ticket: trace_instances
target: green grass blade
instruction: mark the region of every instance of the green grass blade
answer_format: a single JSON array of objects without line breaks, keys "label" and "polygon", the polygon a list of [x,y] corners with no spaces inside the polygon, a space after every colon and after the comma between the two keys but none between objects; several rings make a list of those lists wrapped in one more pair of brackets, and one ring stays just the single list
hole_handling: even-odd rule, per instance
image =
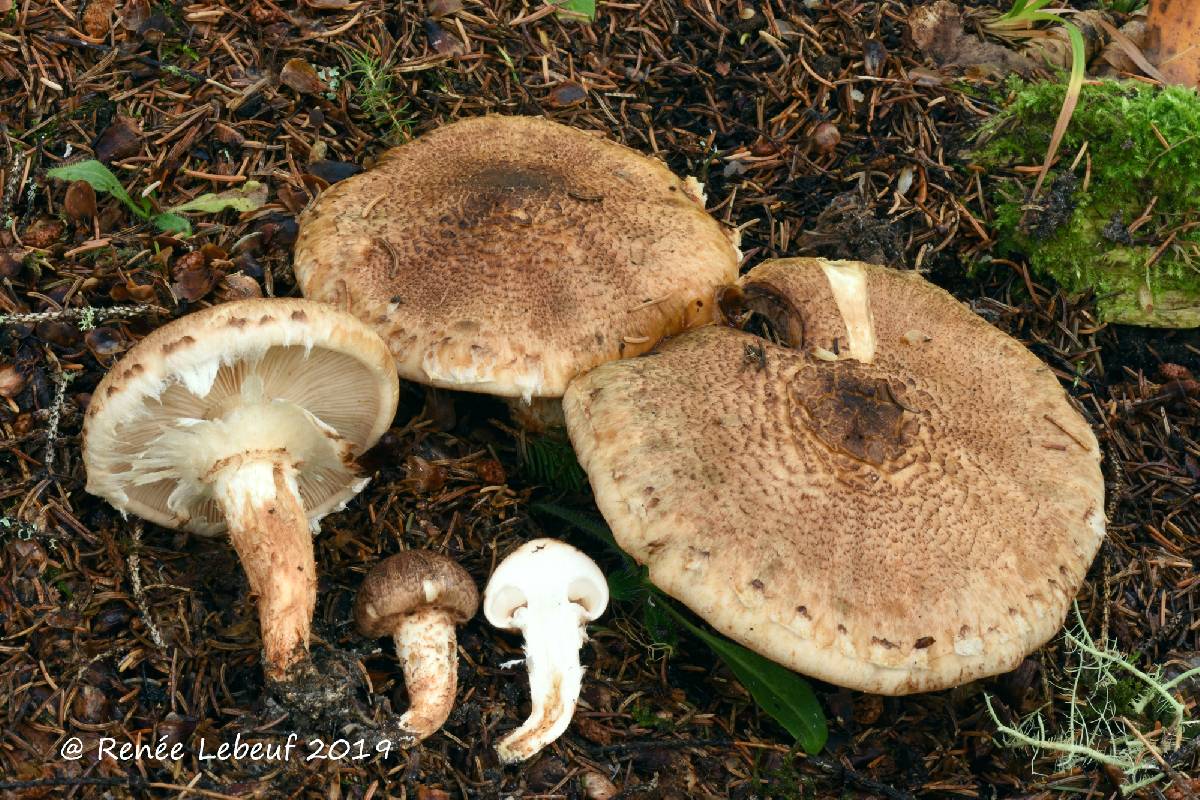
[{"label": "green grass blade", "polygon": [[1037,198],[1076,108],[1086,70],[1086,47],[1081,33],[1075,25],[1052,14],[1039,12],[1031,15],[1032,20],[1061,23],[1067,31],[1072,48],[1072,66],[1063,105],[1060,111],[1043,164],[1031,196]]}]

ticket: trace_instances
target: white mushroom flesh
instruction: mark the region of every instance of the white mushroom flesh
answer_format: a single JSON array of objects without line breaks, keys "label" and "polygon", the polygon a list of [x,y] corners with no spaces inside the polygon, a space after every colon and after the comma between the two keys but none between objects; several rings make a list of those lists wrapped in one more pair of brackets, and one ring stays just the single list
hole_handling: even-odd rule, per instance
[{"label": "white mushroom flesh", "polygon": [[844,322],[848,338],[847,357],[867,363],[873,361],[877,345],[875,327],[871,309],[866,274],[861,267],[853,263],[846,263],[822,261],[820,265],[827,279],[835,302]]},{"label": "white mushroom flesh", "polygon": [[527,720],[498,743],[496,748],[502,764],[527,760],[555,740],[568,728],[578,700],[584,671],[579,660],[579,650],[586,639],[586,623],[602,614],[608,599],[607,582],[597,566],[586,556],[566,543],[543,539],[526,543],[501,563],[492,577],[485,594],[485,615],[495,626],[523,632],[525,651],[531,694],[531,713]]}]

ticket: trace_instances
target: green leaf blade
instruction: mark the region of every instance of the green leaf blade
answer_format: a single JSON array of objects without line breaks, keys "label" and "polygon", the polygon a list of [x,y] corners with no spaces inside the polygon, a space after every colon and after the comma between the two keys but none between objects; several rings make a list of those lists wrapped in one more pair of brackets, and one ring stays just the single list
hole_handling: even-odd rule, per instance
[{"label": "green leaf blade", "polygon": [[95,191],[109,194],[117,198],[143,219],[147,217],[145,213],[126,191],[120,181],[107,166],[95,159],[91,159],[47,170],[47,176],[54,179],[73,182],[82,180],[89,184]]},{"label": "green leaf blade", "polygon": [[756,704],[788,731],[804,751],[810,755],[818,753],[824,748],[828,735],[824,713],[808,681],[792,671],[729,640],[712,634],[688,621],[676,612],[675,618],[684,624],[693,635],[705,642],[726,664],[751,695]]},{"label": "green leaf blade", "polygon": [[560,17],[572,17],[583,21],[590,22],[594,21],[596,14],[596,0],[562,0],[554,4],[559,8],[558,13]]},{"label": "green leaf blade", "polygon": [[156,227],[161,231],[167,233],[175,233],[185,235],[191,235],[192,229],[190,222],[185,218],[180,215],[168,212],[155,214],[152,219]]},{"label": "green leaf blade", "polygon": [[256,181],[248,181],[241,187],[218,193],[209,193],[203,194],[185,203],[174,206],[167,210],[176,213],[186,212],[207,213],[217,213],[229,208],[241,212],[255,210],[264,205],[267,199],[267,187]]},{"label": "green leaf blade", "polygon": [[796,673],[720,636],[715,635],[692,623],[650,582],[647,567],[638,564],[619,547],[611,531],[602,520],[552,502],[542,502],[531,505],[531,511],[544,514],[576,528],[603,543],[621,556],[626,565],[624,570],[609,577],[610,588],[624,597],[635,598],[639,591],[630,585],[637,576],[642,582],[642,591],[649,593],[645,604],[662,612],[643,619],[648,629],[664,627],[656,623],[665,613],[710,647],[727,665],[757,705],[783,727],[807,754],[817,754],[823,749],[828,737],[825,715],[808,681]]}]

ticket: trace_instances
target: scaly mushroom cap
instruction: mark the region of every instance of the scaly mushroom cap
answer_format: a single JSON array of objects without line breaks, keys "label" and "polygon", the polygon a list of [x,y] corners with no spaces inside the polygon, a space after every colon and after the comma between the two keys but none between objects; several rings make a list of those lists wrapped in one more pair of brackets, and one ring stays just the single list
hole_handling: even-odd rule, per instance
[{"label": "scaly mushroom cap", "polygon": [[447,556],[424,550],[409,550],[393,555],[376,565],[367,575],[358,592],[354,615],[357,626],[361,634],[371,638],[394,634],[403,617],[423,608],[438,608],[446,611],[455,624],[462,624],[475,615],[479,605],[478,590],[468,571]]},{"label": "scaly mushroom cap", "polygon": [[1104,535],[1103,486],[1097,441],[1048,368],[1022,346],[915,273],[851,262],[794,259],[764,263],[743,277],[740,310],[764,316],[788,347],[729,327],[707,327],[675,338],[647,357],[604,365],[573,382],[564,399],[568,430],[600,506],[622,548],[649,567],[651,580],[733,639],[781,664],[836,684],[886,695],[935,690],[1008,670],[1057,631]]},{"label": "scaly mushroom cap", "polygon": [[716,288],[736,280],[738,255],[727,231],[705,212],[694,188],[655,160],[602,138],[539,118],[488,116],[449,124],[387,153],[375,168],[334,185],[303,214],[293,263],[304,296],[348,309],[377,328],[390,343],[401,377],[425,384],[512,397],[560,397],[572,376],[604,362],[645,352],[664,336],[716,319],[713,298]]},{"label": "scaly mushroom cap", "polygon": [[164,526],[210,535],[226,530],[224,513],[210,491],[209,472],[245,452],[268,447],[282,449],[282,458],[297,465],[297,481],[306,515],[313,521],[346,503],[363,485],[351,460],[377,440],[392,421],[398,400],[398,380],[390,354],[378,336],[355,318],[322,304],[296,299],[255,299],[226,303],[189,314],[154,331],[132,348],[98,385],[85,417],[83,457],[88,477],[87,491],[106,499],[116,508]]}]

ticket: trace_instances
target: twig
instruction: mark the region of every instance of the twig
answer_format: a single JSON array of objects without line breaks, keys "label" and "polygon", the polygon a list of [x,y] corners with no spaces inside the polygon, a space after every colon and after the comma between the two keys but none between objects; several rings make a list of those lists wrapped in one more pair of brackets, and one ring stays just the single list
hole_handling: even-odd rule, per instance
[{"label": "twig", "polygon": [[1122,721],[1130,731],[1143,745],[1158,763],[1164,774],[1169,777],[1172,782],[1179,786],[1184,796],[1189,800],[1196,800],[1195,795],[1188,784],[1172,766],[1167,762],[1159,751],[1137,728],[1128,718],[1120,717]]},{"label": "twig", "polygon": [[[913,800],[913,796],[909,793],[872,779],[843,763],[820,756],[796,753],[796,757],[833,776],[858,788],[881,795],[889,800]],[[634,741],[587,749],[591,755],[597,756],[649,749],[721,746],[730,746],[735,743],[729,739],[703,739],[701,740],[662,740]]]},{"label": "twig", "polygon": [[154,620],[145,597],[140,577],[140,552],[143,523],[139,521],[134,524],[131,534],[133,545],[132,551],[127,558],[133,596],[147,626],[152,640],[160,650],[167,650],[163,637]]},{"label": "twig", "polygon": [[[191,70],[162,62],[149,56],[138,54],[129,55],[140,63],[170,73],[175,73],[184,75],[198,82],[207,82],[207,76]],[[117,49],[109,45],[94,43],[55,34],[51,34],[44,37],[49,41],[76,47],[95,50],[107,53]]]},{"label": "twig", "polygon": [[131,789],[145,789],[152,788],[180,792],[182,796],[193,794],[215,800],[238,800],[238,796],[177,784],[147,781],[139,777],[133,776],[122,778],[90,777],[65,777],[20,781],[0,781],[0,790],[6,791],[45,787],[68,787],[91,786],[123,787]]},{"label": "twig", "polygon": [[50,311],[12,314],[0,314],[0,325],[9,324],[35,324],[46,321],[79,320],[81,329],[86,330],[93,326],[95,322],[102,321],[111,318],[128,318],[151,313],[166,313],[166,309],[148,304],[141,304],[130,306],[119,306],[96,308],[89,306],[64,308]]},{"label": "twig", "polygon": [[861,789],[881,795],[889,800],[913,800],[913,796],[909,793],[872,779],[860,773],[847,765],[818,756],[805,756],[804,759],[817,767],[830,774],[837,775],[841,780]]},{"label": "twig", "polygon": [[58,437],[58,432],[65,395],[66,387],[75,377],[75,373],[60,369],[55,376],[56,389],[48,420],[46,452],[42,462],[47,473],[52,475],[56,452],[55,447]]}]

